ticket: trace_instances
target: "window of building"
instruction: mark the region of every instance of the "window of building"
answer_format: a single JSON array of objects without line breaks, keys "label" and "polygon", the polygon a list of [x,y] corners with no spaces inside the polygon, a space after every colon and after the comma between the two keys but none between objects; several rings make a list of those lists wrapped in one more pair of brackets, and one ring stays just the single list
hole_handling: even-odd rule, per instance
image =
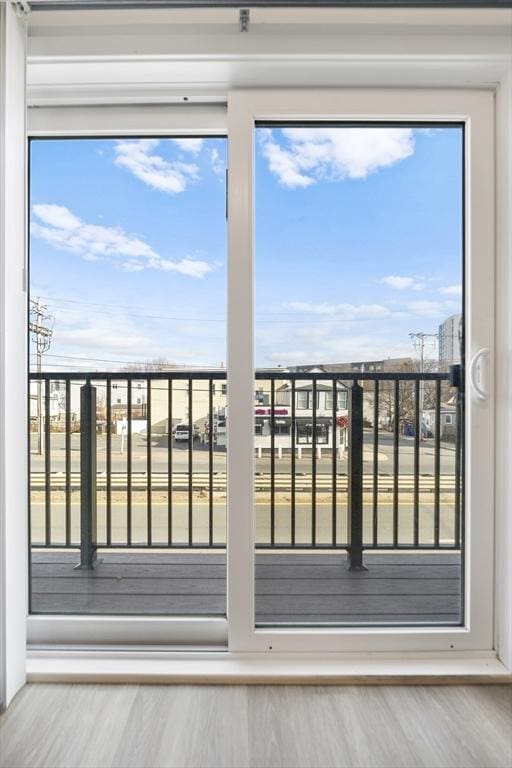
[{"label": "window of building", "polygon": [[[300,444],[312,444],[313,440],[313,427],[312,423],[302,423],[300,421],[297,425],[297,442]],[[317,423],[316,428],[316,443],[320,445],[328,443],[328,424]]]},{"label": "window of building", "polygon": [[296,405],[297,409],[306,410],[304,409],[309,409],[310,405],[310,391],[298,391],[296,394]]}]

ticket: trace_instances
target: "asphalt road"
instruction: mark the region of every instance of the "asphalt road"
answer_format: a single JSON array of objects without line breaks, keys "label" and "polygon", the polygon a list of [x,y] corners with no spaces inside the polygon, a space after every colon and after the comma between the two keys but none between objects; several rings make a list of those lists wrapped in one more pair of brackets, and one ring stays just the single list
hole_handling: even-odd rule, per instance
[{"label": "asphalt road", "polygon": [[[393,434],[380,430],[378,449],[379,473],[393,474]],[[167,436],[153,436],[151,443],[152,471],[156,473],[168,471]],[[399,443],[399,474],[413,474],[414,460],[414,438],[401,437]],[[132,471],[145,472],[147,465],[147,441],[145,436],[137,434],[132,437]],[[62,472],[65,468],[65,438],[63,433],[56,433],[51,435],[51,472]],[[423,439],[420,445],[420,474],[434,474],[434,439]],[[125,472],[127,464],[126,439],[122,450],[121,436],[113,435],[112,440],[112,472]],[[173,443],[173,472],[188,472],[188,443]],[[454,444],[442,443],[440,453],[441,474],[454,474],[455,460]],[[193,451],[193,472],[208,472],[208,447],[195,443]],[[373,471],[373,436],[371,430],[364,433],[363,458],[365,474]],[[36,454],[36,435],[31,433],[31,470],[37,472],[44,471],[44,457]],[[317,472],[330,474],[332,465],[331,450],[323,448],[321,458],[317,460]],[[72,434],[71,445],[72,471],[80,471],[79,434]],[[99,436],[97,446],[98,471],[104,471],[106,463],[106,438]],[[224,472],[226,468],[226,453],[224,449],[214,450],[213,460],[214,472]],[[311,469],[311,452],[303,449],[303,458],[296,460],[296,472],[310,473]],[[268,453],[264,453],[261,459],[255,458],[255,471],[259,473],[270,472],[270,458]],[[290,472],[290,455],[283,453],[283,458],[275,458],[276,473]],[[337,458],[337,472],[347,472],[347,452],[343,459]]]}]

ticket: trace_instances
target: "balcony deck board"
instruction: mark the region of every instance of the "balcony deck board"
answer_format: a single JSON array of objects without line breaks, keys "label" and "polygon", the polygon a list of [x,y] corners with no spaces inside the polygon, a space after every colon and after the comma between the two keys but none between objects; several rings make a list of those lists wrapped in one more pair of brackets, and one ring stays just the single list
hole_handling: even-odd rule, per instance
[{"label": "balcony deck board", "polygon": [[[256,605],[258,622],[263,624],[368,623],[427,623],[456,624],[460,622],[460,555],[454,552],[366,553],[367,572],[351,572],[347,570],[345,552],[335,553],[262,553],[256,555]],[[79,553],[68,551],[34,551],[32,557],[32,609],[34,613],[146,614],[219,616],[225,615],[226,589],[224,556],[219,553],[103,552],[101,564],[92,572],[73,569]]]}]

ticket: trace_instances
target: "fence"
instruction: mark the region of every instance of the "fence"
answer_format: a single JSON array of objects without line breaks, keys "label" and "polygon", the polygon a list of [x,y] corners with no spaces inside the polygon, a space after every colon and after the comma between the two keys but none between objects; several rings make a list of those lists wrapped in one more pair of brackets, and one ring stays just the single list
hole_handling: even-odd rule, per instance
[{"label": "fence", "polygon": [[[454,381],[445,373],[301,373],[257,371],[255,417],[260,448],[255,460],[256,547],[272,549],[347,549],[352,567],[361,567],[364,549],[460,549],[463,532],[463,392],[449,387]],[[226,476],[224,425],[229,424],[225,371],[164,371],[160,372],[59,373],[30,373],[31,387],[43,387],[43,454],[39,456],[30,451],[31,539],[34,547],[80,548],[83,567],[92,567],[98,548],[225,548]],[[61,407],[52,417],[49,397]],[[449,395],[454,405],[442,405]]]}]

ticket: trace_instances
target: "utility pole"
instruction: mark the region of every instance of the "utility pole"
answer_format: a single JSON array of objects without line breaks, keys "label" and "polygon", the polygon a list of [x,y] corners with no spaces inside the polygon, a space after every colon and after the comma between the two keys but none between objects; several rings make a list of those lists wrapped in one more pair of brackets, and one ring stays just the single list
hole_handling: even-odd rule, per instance
[{"label": "utility pole", "polygon": [[[420,374],[424,374],[425,364],[425,344],[427,338],[438,339],[439,333],[410,332],[409,335],[416,351],[419,352],[420,362]],[[420,438],[421,436],[423,421],[424,397],[424,380],[420,378],[419,387],[419,410]]]},{"label": "utility pole", "polygon": [[[36,361],[37,373],[41,375],[42,369],[42,355],[49,350],[51,343],[53,331],[52,329],[54,318],[48,312],[48,307],[42,304],[38,297],[36,300],[30,299],[30,315],[35,319],[29,321],[29,330],[35,343],[36,349]],[[42,395],[42,383],[40,377],[37,382],[37,412],[38,426],[37,453],[42,456],[43,448],[43,418]],[[46,391],[46,397],[49,397],[49,391]]]}]

